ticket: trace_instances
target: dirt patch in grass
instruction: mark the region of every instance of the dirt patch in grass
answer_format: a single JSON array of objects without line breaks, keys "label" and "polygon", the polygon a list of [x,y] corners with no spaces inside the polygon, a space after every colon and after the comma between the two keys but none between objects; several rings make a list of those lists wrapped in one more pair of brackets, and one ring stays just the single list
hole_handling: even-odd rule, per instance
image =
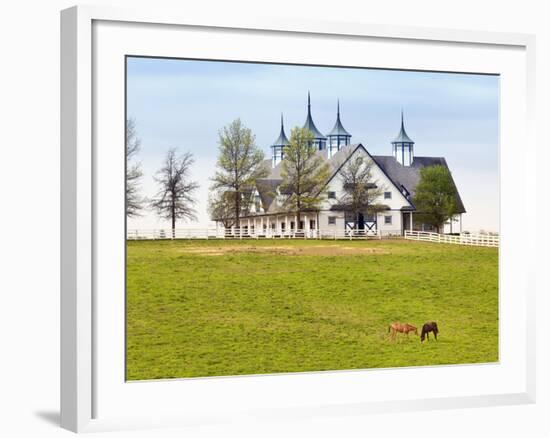
[{"label": "dirt patch in grass", "polygon": [[242,246],[214,246],[210,247],[196,246],[189,246],[178,250],[181,252],[198,255],[211,256],[220,256],[228,254],[240,254],[244,253],[253,254],[273,254],[291,256],[341,256],[379,254],[391,254],[387,249],[368,247],[359,247],[328,245],[323,246],[319,245],[303,247],[279,246]]}]

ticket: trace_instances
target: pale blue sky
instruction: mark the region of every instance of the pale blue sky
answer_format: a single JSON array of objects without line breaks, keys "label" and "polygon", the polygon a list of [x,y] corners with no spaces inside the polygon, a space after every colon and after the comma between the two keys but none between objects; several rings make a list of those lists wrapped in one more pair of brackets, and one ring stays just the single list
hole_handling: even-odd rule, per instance
[{"label": "pale blue sky", "polygon": [[[391,141],[399,131],[401,107],[404,111],[407,132],[415,142],[415,156],[442,156],[446,158],[464,202],[467,212],[463,219],[464,230],[477,231],[481,229],[498,231],[498,76],[342,68],[146,58],[127,58],[127,115],[135,119],[142,146],[139,158],[145,172],[142,184],[143,193],[151,197],[155,191],[153,176],[168,149],[175,146],[182,151],[192,151],[196,160],[192,177],[200,183],[198,210],[199,223],[179,223],[180,227],[206,227],[209,223],[206,206],[210,176],[214,173],[219,129],[238,117],[255,133],[257,145],[263,149],[268,159],[271,155],[270,145],[278,137],[281,111],[288,136],[292,126],[303,126],[307,109],[307,91],[311,92],[313,118],[318,129],[325,134],[332,130],[336,115],[336,101],[340,98],[341,118],[344,126],[352,135],[352,143],[362,143],[373,155],[391,155]],[[128,228],[155,228],[168,226],[165,222],[148,213],[141,218],[128,221]]]}]

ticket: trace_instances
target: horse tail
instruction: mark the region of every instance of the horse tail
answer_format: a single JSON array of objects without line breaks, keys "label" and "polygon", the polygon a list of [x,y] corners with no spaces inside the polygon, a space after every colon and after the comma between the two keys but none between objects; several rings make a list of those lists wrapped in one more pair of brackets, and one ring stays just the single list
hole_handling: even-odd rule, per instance
[{"label": "horse tail", "polygon": [[388,333],[390,333],[391,329],[391,325],[389,325],[388,328]]}]

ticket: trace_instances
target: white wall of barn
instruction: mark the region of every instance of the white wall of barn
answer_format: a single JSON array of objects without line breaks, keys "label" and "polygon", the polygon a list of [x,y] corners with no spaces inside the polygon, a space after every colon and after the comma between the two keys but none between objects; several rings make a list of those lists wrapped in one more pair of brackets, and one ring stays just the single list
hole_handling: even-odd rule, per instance
[{"label": "white wall of barn", "polygon": [[[364,149],[359,146],[353,153],[350,159],[354,159],[357,157],[361,157],[372,162],[372,182],[385,191],[391,194],[391,199],[386,199],[382,195],[378,201],[380,203],[389,206],[391,210],[399,210],[403,207],[410,206],[410,204],[407,200],[380,168],[372,160]],[[327,185],[327,192],[335,192],[335,199],[331,199],[327,198],[321,205],[321,210],[329,210],[334,205],[339,203],[344,194],[343,185],[343,181],[339,173],[331,179]]]},{"label": "white wall of barn", "polygon": [[[372,182],[383,189],[383,191],[390,194],[390,198],[385,198],[385,195],[381,195],[377,202],[388,206],[390,210],[377,214],[377,228],[385,234],[400,234],[402,229],[402,214],[401,209],[411,205],[408,201],[386,175],[369,156],[365,149],[359,147],[353,153],[350,159],[361,157],[373,163],[372,170]],[[331,208],[339,203],[344,195],[343,185],[343,181],[339,173],[331,179],[327,185],[327,196],[321,205],[322,212],[321,216],[320,225],[320,230],[329,229],[345,230],[344,212],[331,211]],[[336,224],[329,226],[328,219],[329,216],[336,216]],[[385,218],[387,216],[391,217],[391,223],[386,223]],[[334,192],[334,199],[328,196],[329,192]]]},{"label": "white wall of barn", "polygon": [[[378,214],[378,224],[377,222],[378,229],[382,235],[401,235],[403,227],[403,216],[401,210],[390,210]],[[390,222],[386,224],[386,217],[390,217]]]}]

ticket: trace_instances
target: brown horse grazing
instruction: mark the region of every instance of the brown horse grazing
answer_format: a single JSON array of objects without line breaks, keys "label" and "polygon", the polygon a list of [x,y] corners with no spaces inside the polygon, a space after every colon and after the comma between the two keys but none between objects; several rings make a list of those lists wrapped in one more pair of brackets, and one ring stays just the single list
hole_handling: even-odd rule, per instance
[{"label": "brown horse grazing", "polygon": [[438,327],[436,322],[428,322],[430,323],[425,323],[422,328],[421,335],[420,339],[422,343],[426,337],[427,338],[429,342],[429,332],[432,332],[434,336],[436,341],[437,341],[437,335],[439,332]]},{"label": "brown horse grazing", "polygon": [[403,324],[399,322],[394,322],[388,326],[388,333],[390,333],[390,339],[395,340],[398,332],[406,334],[408,336],[409,332],[414,332],[418,336],[418,332],[417,327],[407,323]]}]

